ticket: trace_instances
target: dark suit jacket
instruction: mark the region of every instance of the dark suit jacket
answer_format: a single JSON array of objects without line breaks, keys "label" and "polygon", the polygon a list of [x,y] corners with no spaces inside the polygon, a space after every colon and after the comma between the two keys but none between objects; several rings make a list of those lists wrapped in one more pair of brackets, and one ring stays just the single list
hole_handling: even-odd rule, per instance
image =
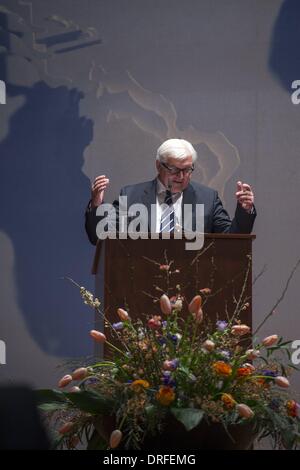
[{"label": "dark suit jacket", "polygon": [[[255,208],[251,214],[246,211],[237,203],[234,219],[232,221],[224,208],[216,190],[210,188],[195,182],[191,182],[183,192],[183,204],[192,204],[193,210],[193,230],[195,230],[195,208],[196,204],[204,204],[204,233],[251,233],[256,215]],[[127,196],[127,203],[128,207],[136,203],[143,203],[148,209],[148,213],[151,214],[151,204],[156,204],[156,188],[157,180],[155,180],[127,186],[121,189],[120,196]],[[96,226],[100,219],[96,214],[96,208],[91,208],[90,203],[86,209],[85,218],[85,228],[91,243],[96,244],[98,239],[96,233]],[[113,205],[118,212],[119,201],[114,201]]]}]

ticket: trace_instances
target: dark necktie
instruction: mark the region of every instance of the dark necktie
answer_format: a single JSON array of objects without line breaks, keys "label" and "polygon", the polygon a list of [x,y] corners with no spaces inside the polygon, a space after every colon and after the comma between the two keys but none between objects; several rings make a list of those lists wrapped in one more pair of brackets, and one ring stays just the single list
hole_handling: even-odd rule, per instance
[{"label": "dark necktie", "polygon": [[175,219],[174,208],[172,198],[172,193],[168,190],[167,189],[164,202],[167,206],[162,212],[160,228],[160,233],[163,232],[167,232],[174,233]]}]

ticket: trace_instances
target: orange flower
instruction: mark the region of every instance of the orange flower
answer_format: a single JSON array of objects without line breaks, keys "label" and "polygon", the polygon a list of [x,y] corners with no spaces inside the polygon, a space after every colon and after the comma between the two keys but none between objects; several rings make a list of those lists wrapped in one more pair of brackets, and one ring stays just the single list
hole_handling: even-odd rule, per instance
[{"label": "orange flower", "polygon": [[255,378],[254,381],[255,383],[263,388],[270,388],[270,383],[265,380],[264,378],[260,377],[259,378]]},{"label": "orange flower", "polygon": [[252,369],[251,368],[247,366],[242,366],[244,367],[239,367],[237,370],[237,376],[239,377],[251,375],[252,371]]},{"label": "orange flower", "polygon": [[159,403],[164,406],[169,406],[175,399],[175,393],[173,389],[169,386],[161,386],[156,394],[156,398]]},{"label": "orange flower", "polygon": [[149,388],[150,385],[148,381],[140,379],[137,379],[131,383],[131,387],[136,391],[143,391],[141,390],[145,389]]},{"label": "orange flower", "polygon": [[217,375],[226,376],[227,376],[231,375],[232,371],[232,370],[231,366],[223,361],[216,361],[212,366],[214,370]]},{"label": "orange flower", "polygon": [[298,415],[298,410],[299,406],[295,400],[288,400],[286,404],[287,412],[288,415],[292,417],[297,417]]},{"label": "orange flower", "polygon": [[226,409],[231,409],[235,406],[236,402],[232,396],[231,394],[223,393],[221,397],[221,399]]}]

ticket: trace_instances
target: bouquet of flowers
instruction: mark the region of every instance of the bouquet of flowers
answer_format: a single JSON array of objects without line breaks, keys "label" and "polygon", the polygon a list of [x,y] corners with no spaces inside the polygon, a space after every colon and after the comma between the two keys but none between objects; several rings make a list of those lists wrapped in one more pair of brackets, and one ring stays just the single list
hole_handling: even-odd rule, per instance
[{"label": "bouquet of flowers", "polygon": [[230,431],[235,426],[250,425],[252,434],[257,438],[270,436],[274,447],[292,449],[298,446],[300,433],[299,405],[289,392],[289,376],[291,369],[296,367],[290,362],[289,344],[275,333],[259,341],[257,335],[251,335],[250,327],[242,321],[243,313],[250,305],[241,302],[234,313],[218,320],[213,329],[206,327],[205,306],[212,292],[209,288],[201,289],[193,299],[185,299],[178,284],[173,295],[162,294],[159,300],[161,314],[135,320],[131,319],[129,309],[118,308],[116,315],[119,320],[112,324],[101,311],[99,300],[89,292],[72,281],[79,289],[84,302],[98,311],[104,318],[105,327],[109,333],[93,330],[89,332],[94,341],[104,344],[106,359],[77,368],[59,380],[58,390],[38,390],[40,406],[56,430],[54,444],[56,448],[75,448],[85,442],[88,449],[107,449],[120,447],[124,449],[141,449],[156,436],[160,438],[169,428],[168,423],[179,423],[181,433],[189,434],[205,424],[209,427],[221,426],[230,439],[235,440]]}]

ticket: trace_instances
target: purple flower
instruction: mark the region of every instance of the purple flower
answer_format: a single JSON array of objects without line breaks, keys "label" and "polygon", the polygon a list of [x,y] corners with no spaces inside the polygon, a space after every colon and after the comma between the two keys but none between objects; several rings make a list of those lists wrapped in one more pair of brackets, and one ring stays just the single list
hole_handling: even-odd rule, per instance
[{"label": "purple flower", "polygon": [[261,375],[263,375],[267,377],[277,377],[278,375],[278,373],[274,371],[270,370],[262,370],[261,373]]},{"label": "purple flower", "polygon": [[220,331],[224,331],[227,327],[228,325],[229,324],[225,321],[220,320],[216,322],[217,329]]},{"label": "purple flower", "polygon": [[112,326],[115,330],[122,330],[124,326],[124,323],[122,322],[116,322],[118,323],[113,323]]},{"label": "purple flower", "polygon": [[166,344],[166,338],[162,336],[158,338],[158,342],[161,346],[162,345]]},{"label": "purple flower", "polygon": [[167,321],[162,321],[162,327],[165,328],[167,327]]},{"label": "purple flower", "polygon": [[178,339],[177,335],[169,333],[167,335],[168,339],[169,339],[176,344],[178,340]]},{"label": "purple flower", "polygon": [[170,361],[171,366],[173,370],[177,368],[179,364],[179,359],[174,359]]},{"label": "purple flower", "polygon": [[164,385],[170,386],[172,387],[176,386],[176,382],[171,376],[171,375],[167,376],[164,376],[162,379],[163,386]]},{"label": "purple flower", "polygon": [[225,360],[229,360],[231,356],[230,352],[226,350],[222,350],[221,349],[220,354]]}]

